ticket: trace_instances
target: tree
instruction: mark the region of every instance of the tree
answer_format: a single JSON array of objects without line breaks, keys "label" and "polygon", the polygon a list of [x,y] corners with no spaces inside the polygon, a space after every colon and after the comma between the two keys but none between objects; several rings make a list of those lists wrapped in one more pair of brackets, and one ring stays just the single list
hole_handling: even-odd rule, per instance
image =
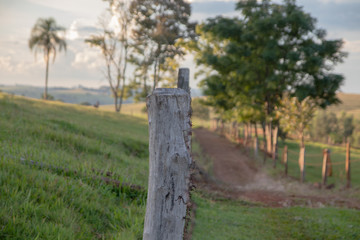
[{"label": "tree", "polygon": [[132,16],[129,11],[130,5],[129,1],[123,0],[103,0],[109,3],[108,15],[106,15],[99,21],[103,32],[89,37],[89,38],[84,41],[91,46],[99,48],[105,61],[105,76],[109,83],[114,99],[115,112],[120,112],[123,100],[128,92],[126,84],[126,72],[129,59],[131,26]]},{"label": "tree", "polygon": [[285,0],[283,4],[272,3],[268,0],[257,1],[253,0],[245,0],[237,2],[237,10],[241,10],[241,15],[236,18],[217,17],[208,20],[196,29],[201,38],[197,43],[190,47],[197,52],[196,56],[197,64],[205,66],[211,72],[202,80],[204,86],[214,99],[219,99],[226,90],[227,99],[221,98],[227,103],[222,106],[237,106],[236,101],[241,100],[263,110],[268,134],[268,141],[271,141],[272,124],[275,120],[274,109],[279,106],[284,92],[288,92],[291,97],[296,96],[301,101],[307,97],[313,98],[317,105],[324,108],[331,104],[339,102],[336,93],[343,81],[343,75],[331,73],[336,64],[341,62],[346,55],[341,49],[343,44],[342,40],[326,40],[326,30],[316,28],[316,19],[303,11],[301,7],[297,6],[295,0]]},{"label": "tree", "polygon": [[64,35],[60,32],[65,33],[65,28],[60,26],[56,23],[55,19],[51,18],[43,19],[45,18],[39,18],[35,24],[31,31],[31,35],[28,44],[30,49],[35,51],[35,57],[38,52],[44,52],[44,60],[46,65],[45,82],[45,88],[43,96],[44,99],[48,99],[48,82],[49,62],[52,55],[54,63],[55,59],[57,50],[57,48],[60,53],[64,49],[66,52],[66,43]]},{"label": "tree", "polygon": [[281,107],[279,107],[277,113],[280,120],[280,124],[286,132],[290,131],[296,133],[296,134],[300,140],[300,147],[303,148],[305,147],[304,139],[305,135],[305,132],[309,127],[314,115],[316,108],[315,102],[311,97],[307,97],[300,102],[297,97],[289,97],[286,93],[281,101]]},{"label": "tree", "polygon": [[354,123],[353,115],[349,115],[349,116],[344,112],[343,111],[339,119],[339,125],[340,131],[342,138],[342,142],[346,144],[348,142],[348,138],[352,136],[353,133],[355,128]]},{"label": "tree", "polygon": [[185,53],[184,48],[176,43],[180,40],[193,39],[195,36],[195,27],[196,23],[189,22],[191,11],[190,4],[182,0],[172,1],[166,0],[133,0],[131,7],[131,12],[133,15],[135,20],[136,26],[133,32],[137,54],[138,57],[136,62],[139,64],[145,64],[143,73],[146,74],[149,66],[153,66],[153,84],[152,88],[155,89],[161,80],[161,72],[165,72],[170,69],[171,71],[171,65],[168,64],[170,59],[175,60],[176,57],[182,57]]}]

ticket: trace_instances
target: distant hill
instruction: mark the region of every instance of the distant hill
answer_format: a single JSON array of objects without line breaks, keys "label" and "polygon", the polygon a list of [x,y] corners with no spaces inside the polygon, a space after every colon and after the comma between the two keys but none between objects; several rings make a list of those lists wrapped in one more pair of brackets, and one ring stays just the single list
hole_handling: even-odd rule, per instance
[{"label": "distant hill", "polygon": [[[95,104],[98,100],[102,104],[113,104],[113,99],[111,96],[109,87],[101,87],[97,89],[88,88],[81,86],[72,88],[58,87],[52,87],[48,89],[49,94],[53,96],[55,100],[59,100],[64,102],[69,103],[79,104],[83,102],[87,102],[91,104]],[[44,89],[43,87],[38,87],[22,85],[17,85],[13,86],[0,86],[0,90],[9,93],[28,97],[33,98],[40,99],[43,93]]]},{"label": "distant hill", "polygon": [[[104,86],[97,88],[88,88],[80,85],[77,87],[70,88],[60,87],[52,87],[48,89],[50,95],[51,95],[57,100],[67,103],[79,104],[82,103],[87,102],[91,104],[95,104],[98,100],[100,103],[100,105],[106,105],[113,104],[114,100],[111,96],[111,92],[109,87]],[[43,87],[37,87],[24,85],[20,85],[10,86],[0,85],[0,90],[7,93],[38,99],[40,99],[43,93],[44,89]],[[191,92],[193,97],[202,96],[202,91],[199,89],[192,89]],[[124,103],[134,103],[133,98],[130,98],[126,100],[125,99]]]},{"label": "distant hill", "polygon": [[338,104],[339,105],[334,105],[328,108],[328,111],[333,112],[335,112],[337,114],[341,114],[343,111],[349,114],[353,114],[354,116],[355,117],[360,119],[360,94],[352,94],[342,93],[338,93],[338,95],[342,103]]}]

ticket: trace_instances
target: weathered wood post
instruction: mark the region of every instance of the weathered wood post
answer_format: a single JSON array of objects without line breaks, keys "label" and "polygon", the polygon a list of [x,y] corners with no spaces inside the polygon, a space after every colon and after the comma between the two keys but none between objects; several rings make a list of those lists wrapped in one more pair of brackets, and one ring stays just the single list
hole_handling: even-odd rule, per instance
[{"label": "weathered wood post", "polygon": [[305,147],[301,147],[300,150],[299,159],[300,175],[300,181],[302,184],[305,180]]},{"label": "weathered wood post", "polygon": [[288,149],[287,145],[285,145],[283,151],[283,160],[285,171],[285,176],[289,175],[288,174]]},{"label": "weathered wood post", "polygon": [[329,151],[328,149],[324,149],[323,152],[323,157],[322,174],[322,185],[325,186],[326,186],[327,179],[328,173],[328,157]]},{"label": "weathered wood post", "polygon": [[[189,198],[190,166],[192,162],[190,152],[190,147],[191,123],[190,119],[191,111],[190,103],[191,99],[189,93],[183,89],[166,89],[157,89],[147,98],[147,102],[149,127],[149,178],[148,193],[144,228],[143,239],[148,240],[163,240],[167,239],[182,240],[183,238],[188,204],[190,200]],[[183,76],[184,72],[180,71],[179,75]]]},{"label": "weathered wood post", "polygon": [[351,187],[351,178],[350,171],[351,173],[350,168],[350,142],[348,142],[346,146],[346,159],[345,166],[347,181],[346,187],[349,188]]},{"label": "weathered wood post", "polygon": [[189,154],[191,154],[192,138],[192,131],[191,129],[192,125],[191,118],[192,114],[191,101],[190,82],[190,72],[188,68],[180,68],[178,74],[178,82],[177,87],[184,90],[188,93],[189,97],[189,109],[187,110],[189,121],[188,120],[188,125],[190,129],[188,136],[187,134],[188,150]]}]

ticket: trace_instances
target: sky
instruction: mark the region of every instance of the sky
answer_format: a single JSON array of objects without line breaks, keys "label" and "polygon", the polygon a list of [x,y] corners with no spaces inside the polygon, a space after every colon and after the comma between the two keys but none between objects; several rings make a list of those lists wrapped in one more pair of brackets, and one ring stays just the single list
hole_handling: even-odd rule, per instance
[{"label": "sky", "polygon": [[[45,65],[41,53],[35,58],[34,53],[29,50],[28,41],[32,27],[38,18],[54,17],[59,25],[63,26],[67,29],[66,33],[68,48],[66,53],[62,52],[57,54],[55,62],[50,65],[49,80],[49,87],[59,86],[70,87],[81,85],[95,88],[107,84],[102,72],[103,63],[99,51],[84,43],[85,38],[96,32],[98,19],[105,10],[108,4],[100,0],[0,0],[0,84],[7,85],[23,85],[44,86],[45,72]],[[343,39],[345,43],[344,50],[349,54],[343,63],[337,66],[333,71],[345,75],[345,84],[341,87],[341,91],[347,93],[360,93],[360,82],[358,78],[360,70],[360,0],[298,0],[297,3],[318,20],[317,26],[326,29],[328,34],[328,39]],[[236,16],[240,13],[234,11],[236,0],[192,0],[192,20],[201,22],[208,18],[219,15],[230,16]],[[190,80],[192,88],[196,88],[197,84],[193,77],[196,70],[190,54],[180,63],[180,67],[189,67],[191,74]]]}]

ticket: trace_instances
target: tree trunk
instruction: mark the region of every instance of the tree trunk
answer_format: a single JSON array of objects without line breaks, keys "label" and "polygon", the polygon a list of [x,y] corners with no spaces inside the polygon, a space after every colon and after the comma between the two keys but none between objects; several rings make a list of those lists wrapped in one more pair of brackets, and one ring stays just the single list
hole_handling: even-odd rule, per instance
[{"label": "tree trunk", "polygon": [[301,147],[300,150],[299,159],[300,175],[300,181],[302,184],[305,180],[305,147]]},{"label": "tree trunk", "polygon": [[329,156],[328,158],[329,151],[328,149],[324,149],[323,152],[323,157],[322,174],[322,186],[326,186],[328,173],[328,160]]},{"label": "tree trunk", "polygon": [[271,121],[266,124],[266,129],[267,133],[266,131],[267,141],[267,152],[270,154],[272,154],[272,123]]},{"label": "tree trunk", "polygon": [[255,149],[255,156],[258,157],[259,145],[258,133],[257,129],[257,125],[258,124],[254,123],[255,137],[256,148]]},{"label": "tree trunk", "polygon": [[266,157],[267,153],[267,142],[266,127],[266,122],[263,122],[262,125],[263,133],[264,147],[263,145],[264,151],[264,157],[263,161],[265,164],[266,160],[267,156]]},{"label": "tree trunk", "polygon": [[154,72],[153,87],[153,91],[154,91],[157,85],[157,68],[158,60],[156,57],[154,67]]},{"label": "tree trunk", "polygon": [[46,69],[45,82],[45,86],[44,95],[43,97],[46,101],[48,98],[48,79],[49,63],[49,54],[48,52],[46,59]]},{"label": "tree trunk", "polygon": [[190,166],[192,162],[189,149],[188,137],[191,133],[190,118],[190,96],[182,89],[157,89],[148,97],[147,104],[149,116],[149,172],[149,179],[148,192],[145,221],[143,235],[143,240],[164,240],[166,239],[179,240],[183,239],[187,208],[189,201]]},{"label": "tree trunk", "polygon": [[119,112],[120,110],[118,106],[118,97],[117,93],[114,92],[114,98],[115,112]]},{"label": "tree trunk", "polygon": [[273,143],[272,156],[274,163],[274,168],[276,168],[276,162],[278,158],[278,129],[279,129],[278,125],[276,125],[274,130],[273,137]]},{"label": "tree trunk", "polygon": [[301,140],[301,144],[300,147],[303,148],[305,147],[304,138],[304,132],[302,131],[300,136]]},{"label": "tree trunk", "polygon": [[125,90],[125,86],[126,78],[125,76],[127,67],[127,63],[128,49],[126,46],[125,48],[124,65],[122,75],[122,87],[120,99],[119,105],[118,109],[119,107],[119,111],[120,113],[123,101]]}]

